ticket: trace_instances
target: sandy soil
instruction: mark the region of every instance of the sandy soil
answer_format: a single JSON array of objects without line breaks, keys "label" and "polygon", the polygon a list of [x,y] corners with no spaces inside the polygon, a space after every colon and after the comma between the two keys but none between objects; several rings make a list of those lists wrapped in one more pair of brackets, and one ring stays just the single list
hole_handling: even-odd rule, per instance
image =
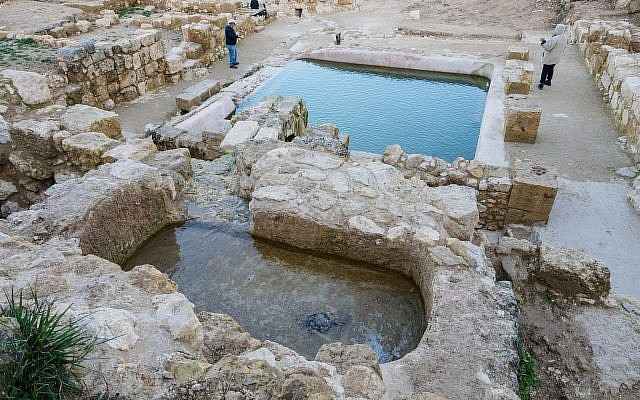
[{"label": "sandy soil", "polygon": [[59,21],[68,19],[83,13],[80,9],[68,7],[60,4],[39,1],[21,0],[11,0],[0,5],[0,27],[4,26],[6,30],[15,31],[20,31],[24,33],[32,33],[37,32]]}]

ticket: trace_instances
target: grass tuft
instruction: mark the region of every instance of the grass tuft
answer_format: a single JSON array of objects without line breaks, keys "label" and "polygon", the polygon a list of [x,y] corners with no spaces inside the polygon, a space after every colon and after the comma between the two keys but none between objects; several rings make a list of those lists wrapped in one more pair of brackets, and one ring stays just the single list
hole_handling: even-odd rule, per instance
[{"label": "grass tuft", "polygon": [[57,400],[80,394],[83,388],[78,372],[83,369],[82,363],[97,345],[104,342],[87,332],[80,319],[67,317],[69,307],[59,312],[53,301],[48,301],[38,298],[36,291],[32,289],[28,301],[21,290],[17,293],[5,293],[5,305],[0,307],[0,348],[0,398],[19,400]]},{"label": "grass tuft", "polygon": [[526,350],[521,343],[518,347],[519,357],[520,359],[518,371],[519,395],[522,400],[530,400],[532,391],[534,390],[538,382],[536,374],[536,363],[533,355]]}]

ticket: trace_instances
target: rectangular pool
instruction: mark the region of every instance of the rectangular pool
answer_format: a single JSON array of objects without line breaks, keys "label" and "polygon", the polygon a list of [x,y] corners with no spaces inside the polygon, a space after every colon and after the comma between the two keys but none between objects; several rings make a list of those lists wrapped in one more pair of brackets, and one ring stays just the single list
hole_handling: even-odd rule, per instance
[{"label": "rectangular pool", "polygon": [[451,161],[459,156],[469,159],[474,159],[488,89],[490,81],[484,78],[453,74],[359,66],[302,60],[296,60],[286,65],[283,70],[267,81],[243,101],[239,108],[243,109],[254,105],[267,96],[276,95],[302,96],[309,110],[310,125],[333,123],[344,133],[350,134],[350,149],[381,154],[388,144],[400,144],[405,151],[439,157]]}]

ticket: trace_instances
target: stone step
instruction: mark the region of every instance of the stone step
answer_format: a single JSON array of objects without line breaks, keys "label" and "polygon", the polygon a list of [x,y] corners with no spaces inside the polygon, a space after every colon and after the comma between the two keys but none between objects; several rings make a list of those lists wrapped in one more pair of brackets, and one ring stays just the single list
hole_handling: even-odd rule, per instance
[{"label": "stone step", "polygon": [[220,80],[207,79],[189,87],[182,93],[176,96],[176,105],[178,109],[185,112],[189,112],[194,107],[201,105],[206,100],[220,91],[223,85]]}]

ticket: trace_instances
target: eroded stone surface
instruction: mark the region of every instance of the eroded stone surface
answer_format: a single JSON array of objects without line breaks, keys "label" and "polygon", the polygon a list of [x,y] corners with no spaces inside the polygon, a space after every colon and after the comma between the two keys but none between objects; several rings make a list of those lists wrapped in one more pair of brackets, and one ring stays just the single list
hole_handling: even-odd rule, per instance
[{"label": "eroded stone surface", "polygon": [[86,131],[100,132],[111,138],[118,138],[122,137],[119,115],[113,112],[82,104],[78,104],[67,109],[61,118],[61,122],[64,128],[73,132],[88,132]]}]

